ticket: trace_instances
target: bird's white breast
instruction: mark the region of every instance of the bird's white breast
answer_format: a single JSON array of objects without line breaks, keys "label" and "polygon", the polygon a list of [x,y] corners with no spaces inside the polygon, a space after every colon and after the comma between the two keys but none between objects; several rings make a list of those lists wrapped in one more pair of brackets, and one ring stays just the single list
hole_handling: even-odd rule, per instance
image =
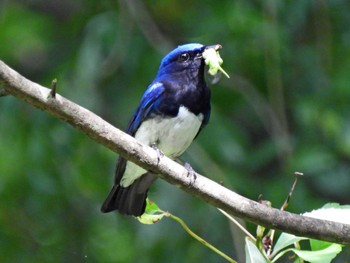
[{"label": "bird's white breast", "polygon": [[[154,145],[160,149],[165,155],[171,158],[179,157],[189,146],[197,134],[201,126],[203,118],[203,114],[196,115],[192,113],[185,107],[181,105],[177,116],[170,118],[158,116],[154,118],[144,121],[136,132],[135,137],[138,141],[148,145]],[[121,186],[126,187],[133,183],[136,179],[146,172],[145,170],[128,161],[124,175],[121,181]]]}]

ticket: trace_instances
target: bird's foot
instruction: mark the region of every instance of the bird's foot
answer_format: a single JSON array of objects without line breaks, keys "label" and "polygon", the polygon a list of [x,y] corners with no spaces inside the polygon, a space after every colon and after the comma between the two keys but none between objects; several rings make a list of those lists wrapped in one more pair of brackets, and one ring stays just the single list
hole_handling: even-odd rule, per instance
[{"label": "bird's foot", "polygon": [[190,185],[193,185],[195,182],[197,178],[196,172],[194,170],[190,164],[186,162],[184,165],[184,166],[186,169],[188,173],[187,172],[187,176],[190,180]]},{"label": "bird's foot", "polygon": [[149,146],[152,148],[157,152],[157,164],[159,164],[161,158],[164,157],[164,153],[159,149],[155,143],[153,143]]}]

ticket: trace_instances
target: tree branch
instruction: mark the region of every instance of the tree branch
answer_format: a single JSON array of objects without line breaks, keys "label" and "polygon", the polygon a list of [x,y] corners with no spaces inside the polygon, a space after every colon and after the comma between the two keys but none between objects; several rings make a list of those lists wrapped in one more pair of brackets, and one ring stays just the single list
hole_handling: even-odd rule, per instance
[{"label": "tree branch", "polygon": [[35,83],[25,78],[0,61],[0,84],[8,94],[12,95],[70,124],[94,140],[147,170],[151,170],[170,183],[177,185],[185,191],[223,210],[232,215],[244,218],[256,224],[262,225],[268,228],[278,229],[293,234],[333,242],[350,245],[350,225],[315,219],[286,212],[260,204],[239,195],[201,175],[197,174],[197,178],[194,183],[187,176],[188,171],[181,165],[164,156],[159,159],[156,150],[138,142],[133,138],[105,121],[98,116],[84,108],[66,99],[58,94],[54,97],[50,96],[50,90]]}]

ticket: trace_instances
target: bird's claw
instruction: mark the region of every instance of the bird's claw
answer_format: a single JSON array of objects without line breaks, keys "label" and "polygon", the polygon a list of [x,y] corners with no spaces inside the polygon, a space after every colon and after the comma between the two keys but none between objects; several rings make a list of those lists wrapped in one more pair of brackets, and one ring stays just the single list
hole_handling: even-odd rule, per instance
[{"label": "bird's claw", "polygon": [[157,152],[157,164],[159,164],[160,160],[164,155],[164,153],[159,149],[155,143],[153,143],[149,146],[152,148]]},{"label": "bird's claw", "polygon": [[190,164],[186,162],[184,165],[185,169],[186,167],[187,172],[187,176],[190,180],[190,185],[193,185],[195,182],[197,178],[196,172],[194,170]]}]

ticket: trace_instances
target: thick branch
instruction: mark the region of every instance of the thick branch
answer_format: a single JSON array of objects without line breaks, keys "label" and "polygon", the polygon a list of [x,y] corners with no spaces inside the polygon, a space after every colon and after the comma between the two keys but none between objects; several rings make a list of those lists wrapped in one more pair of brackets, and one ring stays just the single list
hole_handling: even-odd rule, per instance
[{"label": "thick branch", "polygon": [[350,245],[350,225],[315,219],[294,214],[265,206],[241,196],[197,173],[197,179],[193,183],[187,176],[188,171],[182,166],[166,157],[161,157],[159,161],[157,152],[153,149],[138,142],[132,137],[121,131],[91,112],[57,94],[55,98],[49,95],[50,90],[30,81],[19,74],[0,61],[0,83],[9,95],[10,94],[33,105],[70,124],[97,142],[146,169],[159,174],[165,180],[180,187],[187,192],[233,215],[241,217],[257,224],[302,236]]}]

